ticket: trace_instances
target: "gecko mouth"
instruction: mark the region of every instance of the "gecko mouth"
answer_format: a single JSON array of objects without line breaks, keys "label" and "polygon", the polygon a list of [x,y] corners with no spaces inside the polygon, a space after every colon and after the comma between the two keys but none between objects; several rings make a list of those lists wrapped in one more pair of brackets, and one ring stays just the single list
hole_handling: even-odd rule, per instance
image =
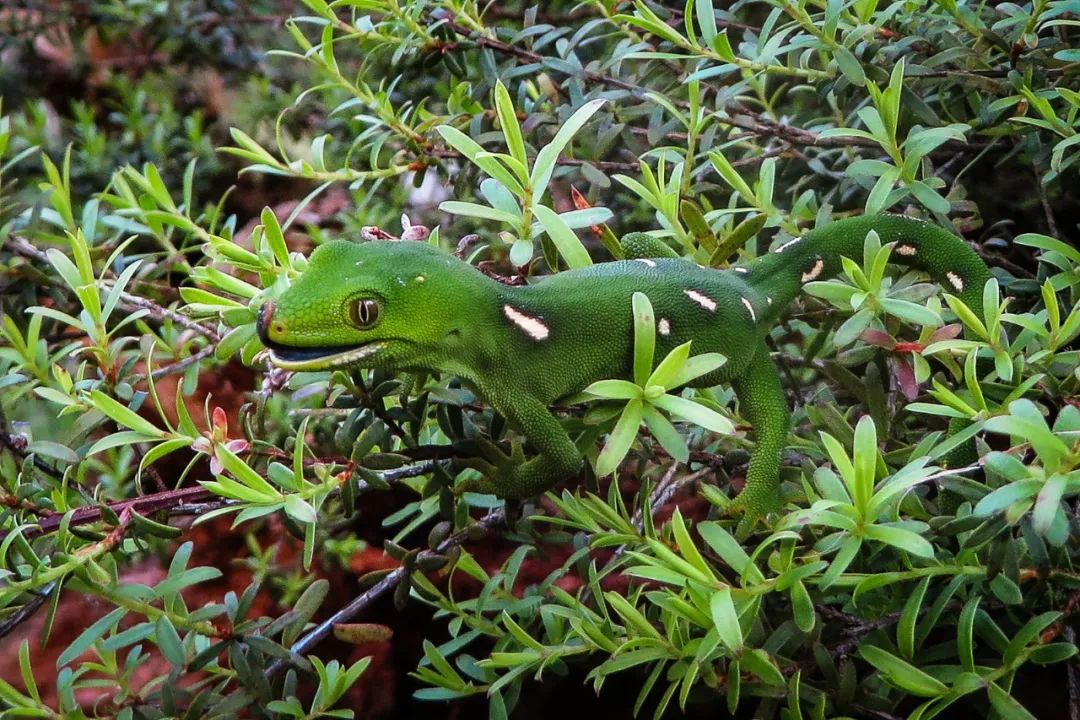
[{"label": "gecko mouth", "polygon": [[384,348],[384,343],[373,343],[357,346],[336,346],[316,348],[284,346],[278,343],[271,343],[266,345],[270,352],[270,358],[274,365],[289,370],[325,369],[356,364]]},{"label": "gecko mouth", "polygon": [[260,310],[256,325],[258,335],[262,343],[269,350],[271,362],[281,368],[294,371],[307,370],[319,370],[356,364],[384,348],[386,343],[376,342],[357,345],[310,347],[286,345],[270,339],[268,329],[270,317],[273,312],[273,304],[268,302]]}]

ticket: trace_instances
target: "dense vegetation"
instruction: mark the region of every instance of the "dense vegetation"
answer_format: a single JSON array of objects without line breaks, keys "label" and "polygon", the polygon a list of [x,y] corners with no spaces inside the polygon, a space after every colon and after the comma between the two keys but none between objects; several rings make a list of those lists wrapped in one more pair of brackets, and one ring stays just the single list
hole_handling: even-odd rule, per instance
[{"label": "dense vegetation", "polygon": [[[0,9],[0,371],[0,639],[0,712],[6,717],[389,717],[405,712],[523,717],[590,713],[801,718],[1080,717],[1075,633],[1080,599],[1080,349],[1080,2],[981,3],[950,0],[588,1],[480,4],[467,0],[60,2]],[[269,365],[255,332],[256,311],[304,270],[309,249],[329,239],[393,237],[441,244],[509,282],[612,258],[616,234],[649,230],[691,260],[720,268],[757,255],[833,217],[888,210],[928,218],[963,235],[994,269],[981,318],[925,278],[898,269],[873,233],[841,278],[812,283],[770,338],[795,412],[784,465],[785,512],[744,538],[723,510],[745,475],[748,428],[728,387],[681,393],[727,420],[707,428],[678,418],[628,422],[622,404],[603,400],[561,411],[592,467],[544,497],[524,504],[452,492],[483,440],[510,443],[515,433],[453,378],[362,371],[288,374]],[[974,438],[978,458],[944,470],[942,458]]]}]

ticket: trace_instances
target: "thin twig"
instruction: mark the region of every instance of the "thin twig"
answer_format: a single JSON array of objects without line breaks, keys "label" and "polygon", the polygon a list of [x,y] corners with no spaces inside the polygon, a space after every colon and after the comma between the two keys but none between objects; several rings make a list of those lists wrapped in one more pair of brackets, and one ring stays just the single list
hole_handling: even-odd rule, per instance
[{"label": "thin twig", "polygon": [[[266,668],[265,677],[271,677],[297,661],[301,655],[312,648],[333,632],[334,625],[347,622],[378,599],[393,590],[405,577],[408,571],[406,567],[399,567],[384,577],[376,584],[358,596],[296,641],[290,649],[290,659],[278,659]],[[435,549],[421,552],[416,559],[438,556],[470,539],[474,539],[477,528],[486,531],[503,522],[505,513],[500,509],[490,513],[468,528],[461,530],[442,541]]]},{"label": "thin twig", "polygon": [[[0,404],[0,447],[7,447],[16,457],[25,458],[28,453],[26,451],[27,443],[25,439],[10,432],[6,415],[3,410],[2,404]],[[51,466],[34,453],[33,460],[34,467],[56,480],[63,480],[63,473]]]},{"label": "thin twig", "polygon": [[[819,133],[794,126],[781,124],[744,108],[734,113],[718,119],[723,123],[737,127],[758,136],[779,138],[793,145],[842,148],[855,146],[880,149],[880,144],[871,139],[852,137],[820,137]],[[528,63],[543,63],[547,58],[542,54],[489,37],[477,34],[468,28],[450,21],[443,25],[460,36],[472,40],[475,44]],[[625,90],[638,99],[646,99],[647,89],[638,84],[603,73],[582,68],[579,73],[582,78],[588,81]],[[958,152],[975,152],[986,148],[990,144],[949,141],[936,148],[931,154],[942,154],[953,155]],[[678,104],[686,106],[681,100]]]},{"label": "thin twig", "polygon": [[[216,345],[208,345],[186,358],[157,369],[150,373],[150,377],[155,380],[169,375],[183,373],[191,366],[199,362],[214,353],[216,349]],[[141,377],[137,374],[135,378],[136,383]]]},{"label": "thin twig", "polygon": [[[1074,658],[1068,662],[1066,667],[1067,675],[1069,720],[1080,720],[1080,672],[1078,669],[1077,663]],[[1075,646],[1077,642],[1076,633],[1072,626],[1066,626],[1064,630],[1064,637],[1067,642]]]},{"label": "thin twig", "polygon": [[216,343],[220,341],[221,337],[216,331],[173,310],[164,307],[154,302],[126,292],[121,292],[119,305],[129,308],[148,310],[149,315],[160,322],[166,319],[170,320],[174,323],[199,334]]},{"label": "thin twig", "polygon": [[1045,184],[1036,175],[1035,183],[1044,212],[1047,224],[1049,235],[1055,238],[1061,238],[1047,193]]},{"label": "thin twig", "polygon": [[56,580],[42,588],[34,592],[34,597],[23,605],[12,615],[0,623],[0,640],[11,633],[18,626],[32,617],[48,599],[51,592],[56,587]]},{"label": "thin twig", "polygon": [[[189,318],[173,310],[164,307],[154,302],[127,292],[121,292],[119,305],[131,309],[140,309],[147,310],[149,315],[160,322],[166,319],[203,336],[215,343],[220,341],[220,336],[216,331]],[[8,237],[5,246],[20,256],[47,264],[51,264],[47,254],[33,245],[29,240],[13,235]]]}]

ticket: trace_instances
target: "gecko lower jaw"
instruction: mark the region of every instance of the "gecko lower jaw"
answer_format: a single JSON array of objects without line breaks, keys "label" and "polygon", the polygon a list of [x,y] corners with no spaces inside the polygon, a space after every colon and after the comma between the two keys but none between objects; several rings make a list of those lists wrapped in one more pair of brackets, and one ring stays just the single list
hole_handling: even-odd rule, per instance
[{"label": "gecko lower jaw", "polygon": [[313,348],[284,346],[277,343],[270,344],[269,348],[271,363],[283,369],[296,371],[309,370],[320,370],[346,366],[355,364],[374,354],[386,346],[382,343],[377,342],[358,346]]}]

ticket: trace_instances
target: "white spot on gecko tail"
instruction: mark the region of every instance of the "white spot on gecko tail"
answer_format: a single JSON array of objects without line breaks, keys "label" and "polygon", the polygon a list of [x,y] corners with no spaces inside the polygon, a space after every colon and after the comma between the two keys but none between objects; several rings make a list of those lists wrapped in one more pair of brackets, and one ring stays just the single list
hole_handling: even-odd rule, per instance
[{"label": "white spot on gecko tail", "polygon": [[742,274],[745,274],[749,272],[749,269],[744,267],[737,267],[733,268],[734,272]]},{"label": "white spot on gecko tail", "polygon": [[710,311],[715,311],[716,307],[716,302],[711,298],[691,289],[687,289],[683,291],[689,298],[704,308]]},{"label": "white spot on gecko tail", "polygon": [[509,305],[504,305],[503,309],[505,316],[533,339],[539,341],[545,340],[550,334],[549,328],[539,319],[525,314]]},{"label": "white spot on gecko tail", "polygon": [[909,245],[900,245],[895,248],[897,254],[910,257],[911,256],[915,256],[917,253],[917,248],[913,246]]},{"label": "white spot on gecko tail", "polygon": [[661,336],[668,336],[670,333],[670,325],[669,321],[665,318],[661,318],[658,322],[658,330]]},{"label": "white spot on gecko tail", "polygon": [[756,314],[753,307],[751,303],[748,299],[744,298],[740,298],[744,306],[745,306],[749,313],[752,321],[756,323]]},{"label": "white spot on gecko tail", "polygon": [[815,280],[821,273],[824,267],[823,259],[817,258],[811,269],[801,274],[801,281],[805,283]]},{"label": "white spot on gecko tail", "polygon": [[783,252],[790,247],[798,243],[802,239],[798,237],[788,241],[776,248],[775,252],[779,253]]},{"label": "white spot on gecko tail", "polygon": [[765,299],[767,303],[767,304],[771,306],[773,302],[772,298],[770,296],[766,296]]},{"label": "white spot on gecko tail", "polygon": [[955,272],[950,271],[945,275],[949,281],[957,291],[964,291],[964,283],[962,278]]},{"label": "white spot on gecko tail", "polygon": [[635,260],[642,263],[651,268],[656,267],[656,262],[650,259],[640,258],[636,258]]}]

